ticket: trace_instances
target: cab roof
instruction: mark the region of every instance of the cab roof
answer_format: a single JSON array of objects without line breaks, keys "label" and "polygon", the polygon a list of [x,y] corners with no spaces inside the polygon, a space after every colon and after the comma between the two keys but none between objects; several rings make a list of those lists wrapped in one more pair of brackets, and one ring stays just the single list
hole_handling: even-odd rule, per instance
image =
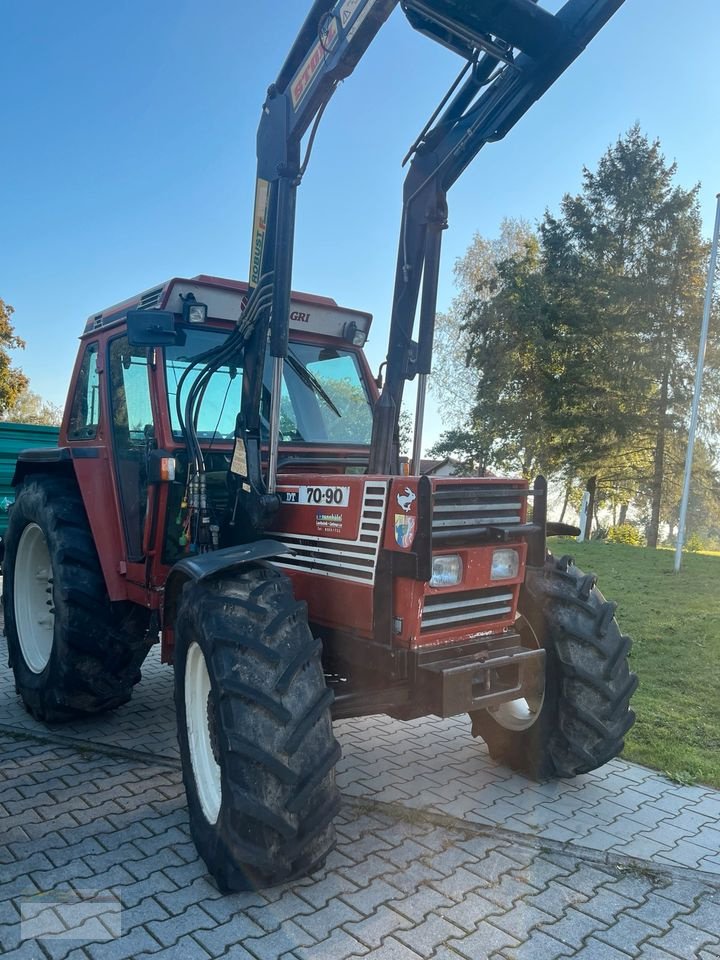
[{"label": "cab roof", "polygon": [[[91,316],[87,319],[83,333],[88,334],[125,319],[128,312],[135,309],[158,309],[181,313],[183,299],[191,292],[197,301],[206,304],[208,318],[237,322],[247,299],[248,283],[241,281],[202,274],[192,278],[173,278]],[[342,339],[349,323],[354,322],[357,330],[362,331],[367,339],[372,321],[372,314],[339,306],[333,298],[293,291],[291,297],[290,328]]]}]

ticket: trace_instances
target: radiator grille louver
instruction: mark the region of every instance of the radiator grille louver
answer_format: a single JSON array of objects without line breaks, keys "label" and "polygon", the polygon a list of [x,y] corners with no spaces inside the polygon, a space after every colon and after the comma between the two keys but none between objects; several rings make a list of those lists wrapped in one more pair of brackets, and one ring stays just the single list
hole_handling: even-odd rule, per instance
[{"label": "radiator grille louver", "polygon": [[369,483],[365,485],[359,531],[357,539],[348,540],[325,537],[317,538],[286,532],[279,533],[276,538],[286,544],[292,552],[279,558],[275,565],[286,568],[349,581],[374,584],[377,559],[381,541],[387,491],[386,487],[378,484]]},{"label": "radiator grille louver", "polygon": [[432,526],[433,534],[439,539],[449,539],[455,534],[460,538],[465,533],[474,532],[483,527],[521,525],[524,504],[524,488],[491,484],[444,485],[440,484],[434,489]]},{"label": "radiator grille louver", "polygon": [[444,629],[452,629],[467,626],[482,629],[482,624],[507,618],[512,613],[514,593],[506,587],[500,589],[492,588],[433,595],[425,598],[421,627],[422,633]]}]

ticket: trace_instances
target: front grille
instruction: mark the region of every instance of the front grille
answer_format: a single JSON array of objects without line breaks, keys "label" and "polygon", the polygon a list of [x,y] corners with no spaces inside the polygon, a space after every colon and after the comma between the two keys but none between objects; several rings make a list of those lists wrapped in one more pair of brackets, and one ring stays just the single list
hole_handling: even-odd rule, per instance
[{"label": "front grille", "polygon": [[521,524],[527,491],[525,487],[486,483],[438,484],[434,491],[432,524],[433,540],[444,541],[478,534],[492,526],[509,526]]},{"label": "front grille", "polygon": [[421,633],[447,629],[476,626],[480,630],[487,623],[508,618],[513,609],[514,592],[506,587],[502,589],[490,588],[477,590],[438,594],[426,597],[421,622]]},{"label": "front grille", "polygon": [[288,545],[291,552],[278,558],[275,565],[287,568],[349,581],[370,584],[374,582],[378,555],[381,541],[387,489],[385,485],[369,482],[365,484],[360,527],[357,538],[353,540],[279,532],[273,536]]}]

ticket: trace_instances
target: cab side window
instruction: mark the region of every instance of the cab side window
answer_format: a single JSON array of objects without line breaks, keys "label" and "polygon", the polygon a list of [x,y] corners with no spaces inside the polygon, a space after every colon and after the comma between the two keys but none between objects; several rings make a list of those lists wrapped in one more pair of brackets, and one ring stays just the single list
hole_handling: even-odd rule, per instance
[{"label": "cab side window", "polygon": [[100,417],[100,399],[97,364],[98,350],[98,342],[89,344],[86,348],[79,373],[72,402],[68,433],[68,439],[73,440],[95,439]]}]

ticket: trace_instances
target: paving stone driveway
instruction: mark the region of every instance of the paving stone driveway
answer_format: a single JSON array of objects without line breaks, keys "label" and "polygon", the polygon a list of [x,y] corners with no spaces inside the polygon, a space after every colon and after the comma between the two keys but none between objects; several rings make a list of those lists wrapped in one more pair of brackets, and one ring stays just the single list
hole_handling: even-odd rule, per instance
[{"label": "paving stone driveway", "polygon": [[248,960],[338,960],[359,956],[380,960],[469,960],[567,957],[720,958],[720,793],[703,788],[679,786],[643,768],[619,760],[570,782],[537,785],[492,763],[483,745],[471,739],[467,720],[426,720],[401,723],[378,717],[336,723],[344,755],[337,772],[345,803],[338,821],[339,846],[319,875],[262,893],[221,897],[208,878],[190,840],[175,738],[171,671],[151,656],[131,704],[107,716],[49,731],[26,715],[15,695],[8,669],[0,671],[0,950],[2,957],[110,960],[114,958],[244,958]]}]

